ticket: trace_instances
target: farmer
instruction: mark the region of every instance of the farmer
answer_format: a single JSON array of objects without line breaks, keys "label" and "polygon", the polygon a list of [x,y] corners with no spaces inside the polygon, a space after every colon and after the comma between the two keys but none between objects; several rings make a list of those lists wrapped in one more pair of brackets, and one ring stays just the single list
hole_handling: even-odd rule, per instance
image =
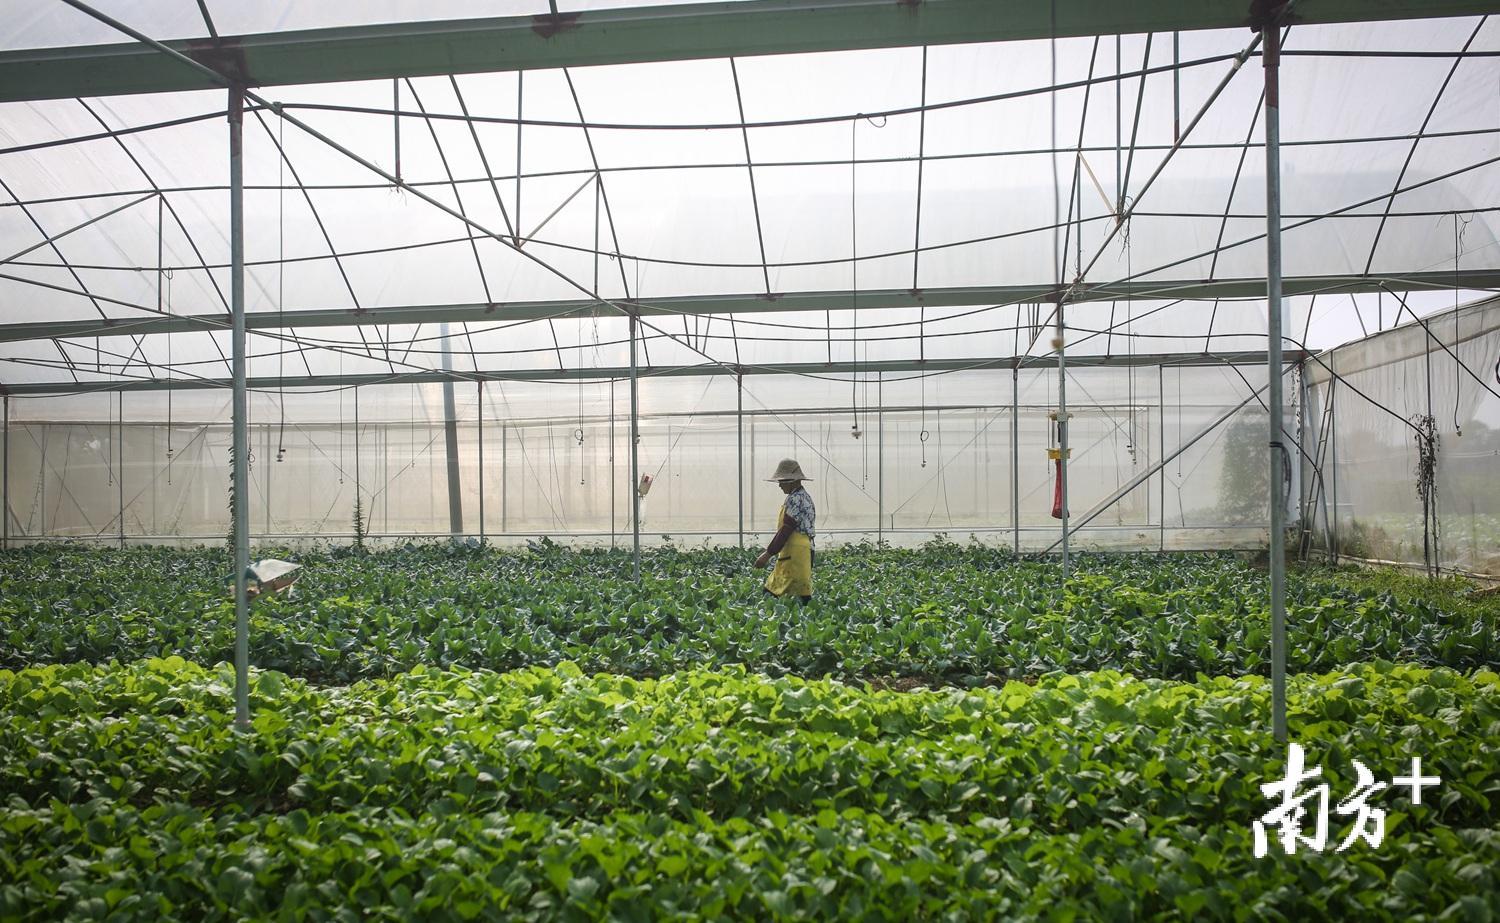
[{"label": "farmer", "polygon": [[765,583],[765,590],[778,597],[796,596],[804,603],[810,601],[812,593],[812,572],[816,513],[812,499],[802,484],[808,479],[794,459],[783,459],[769,480],[778,483],[786,498],[778,513],[776,534],[765,551],[756,560],[755,567],[763,568],[775,557],[775,566]]}]

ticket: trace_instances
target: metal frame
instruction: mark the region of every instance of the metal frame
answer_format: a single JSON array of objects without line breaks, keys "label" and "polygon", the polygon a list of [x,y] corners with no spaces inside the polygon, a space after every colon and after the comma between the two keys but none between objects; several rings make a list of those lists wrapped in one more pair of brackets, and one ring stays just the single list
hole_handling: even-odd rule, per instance
[{"label": "metal frame", "polygon": [[[469,372],[450,368],[398,373],[352,373],[306,376],[260,377],[246,380],[249,390],[270,391],[303,388],[326,388],[475,381],[522,381],[533,382],[624,381],[639,375],[653,378],[716,375],[770,375],[839,376],[872,371],[924,375],[999,369],[1034,369],[1056,365],[1053,356],[1022,356],[980,359],[874,360],[746,365],[702,364],[653,367],[599,367],[583,371],[546,368]],[[232,387],[232,380],[200,378],[17,383],[3,387],[10,397],[35,397],[112,392],[205,390]],[[1072,368],[1176,366],[1214,366],[1264,363],[1267,355],[1264,351],[1236,351],[1207,354],[1074,355],[1067,360]],[[1287,350],[1287,361],[1300,361],[1308,355],[1300,350]]]},{"label": "metal frame", "polygon": [[[246,315],[247,329],[255,331],[377,325],[477,322],[490,323],[585,317],[609,306],[592,298],[553,301],[416,305],[366,308],[334,308],[257,312]],[[157,315],[153,312],[139,316],[0,324],[0,342],[222,331],[229,325],[225,313]],[[846,310],[850,304],[848,291],[661,297],[643,303],[627,299],[612,302],[641,316],[662,316]],[[1282,288],[1284,297],[1317,294],[1370,293],[1401,289],[1500,289],[1500,270],[1472,269],[1456,274],[1450,270],[1395,275],[1287,277]],[[859,296],[859,309],[1004,305],[1056,301],[1059,286],[1014,285],[898,290],[862,290]],[[1068,303],[1136,299],[1169,300],[1258,299],[1264,296],[1264,278],[1166,282],[1133,281],[1098,285],[1078,284],[1068,296]],[[146,311],[146,306],[121,305]]]},{"label": "metal frame", "polygon": [[[229,76],[253,86],[304,84],[657,61],[1222,28],[1244,28],[1252,25],[1245,0],[1056,0],[1052,3],[996,3],[991,0],[748,0],[433,22],[392,23],[172,41],[163,44]],[[204,77],[133,43],[13,51],[0,54],[0,102],[192,90],[215,87]],[[1497,11],[1496,4],[1482,0],[1320,0],[1298,11],[1297,22],[1326,23],[1471,15]]]}]

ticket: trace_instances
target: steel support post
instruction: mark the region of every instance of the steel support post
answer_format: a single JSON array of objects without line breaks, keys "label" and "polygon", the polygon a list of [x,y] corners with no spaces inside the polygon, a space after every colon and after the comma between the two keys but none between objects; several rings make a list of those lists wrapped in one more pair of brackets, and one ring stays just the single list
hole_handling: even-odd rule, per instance
[{"label": "steel support post", "polygon": [[1061,500],[1061,562],[1062,576],[1065,581],[1069,573],[1069,509],[1068,470],[1069,466],[1068,417],[1066,398],[1065,334],[1064,304],[1059,300],[1056,311],[1055,347],[1058,355],[1059,396],[1058,411],[1056,416],[1060,454],[1059,477]]},{"label": "steel support post", "polygon": [[10,413],[10,399],[8,395],[3,397],[3,430],[4,438],[3,459],[0,463],[0,548],[8,550],[10,537],[9,527],[11,518],[9,492],[10,481],[9,474],[11,432]]},{"label": "steel support post", "polygon": [[508,426],[502,422],[501,432],[502,436],[501,474],[502,478],[501,505],[501,533],[505,534],[508,530]]},{"label": "steel support post", "polygon": [[1266,148],[1267,282],[1269,409],[1269,465],[1270,547],[1269,551],[1271,627],[1272,721],[1275,740],[1284,743],[1287,739],[1286,701],[1285,568],[1284,542],[1285,506],[1282,493],[1283,471],[1286,461],[1283,441],[1281,223],[1279,157],[1279,63],[1280,41],[1279,25],[1272,20],[1262,23],[1263,65],[1265,81],[1264,125]]},{"label": "steel support post", "polygon": [[123,392],[118,397],[119,418],[117,422],[115,439],[118,447],[116,453],[116,477],[118,508],[118,547],[123,550],[125,546],[125,493],[123,479],[125,466],[124,461],[125,455],[124,451]]},{"label": "steel support post", "polygon": [[363,508],[362,497],[361,462],[361,432],[359,390],[356,386],[353,390],[354,454],[354,477],[355,499],[356,505],[360,512],[361,530],[368,531],[367,527],[370,517],[370,511]]},{"label": "steel support post", "polygon": [[[46,451],[50,435],[50,425],[43,423],[42,428],[42,448],[38,480],[38,494],[41,502],[37,505],[38,515],[38,529],[34,534],[41,536],[47,536],[46,519]],[[30,515],[27,520],[29,525]]]},{"label": "steel support post", "polygon": [[1158,461],[1160,466],[1158,496],[1159,518],[1159,553],[1165,552],[1165,498],[1166,490],[1165,435],[1164,368],[1158,364]]},{"label": "steel support post", "polygon": [[[1436,459],[1434,459],[1433,482],[1423,509],[1424,516],[1423,537],[1424,567],[1430,579],[1438,576],[1439,564],[1437,525]],[[1432,339],[1429,328],[1428,337],[1424,339],[1424,359],[1427,420],[1435,427],[1432,399]]]},{"label": "steel support post", "polygon": [[[455,395],[453,382],[449,380],[443,383],[443,395],[446,461],[450,534],[455,542],[464,530],[462,510]],[[452,371],[451,341],[449,337],[449,326],[445,323],[439,328],[443,343],[442,366],[444,371]]]},{"label": "steel support post", "polygon": [[610,546],[613,550],[616,546],[617,486],[616,456],[617,452],[616,425],[615,380],[611,378],[610,384],[609,444],[610,484]]},{"label": "steel support post", "polygon": [[884,410],[883,391],[883,371],[877,373],[877,544],[883,543],[884,519],[884,429],[883,414]]},{"label": "steel support post", "polygon": [[633,545],[633,577],[636,582],[640,582],[641,570],[640,539],[640,495],[638,450],[639,436],[639,425],[637,347],[637,316],[632,312],[629,317],[630,357],[630,424],[629,428]]},{"label": "steel support post", "polygon": [[1019,431],[1018,408],[1018,367],[1012,366],[1011,418],[1010,435],[1011,461],[1010,496],[1012,512],[1013,553],[1020,554],[1019,483]]},{"label": "steel support post", "polygon": [[247,731],[250,726],[248,698],[248,618],[247,573],[249,566],[248,487],[248,417],[246,379],[246,351],[243,181],[243,87],[237,85],[228,89],[228,109],[230,160],[231,311],[233,458],[232,486],[234,491],[233,516],[233,569],[236,621],[235,659],[235,726]]},{"label": "steel support post", "polygon": [[1331,509],[1328,525],[1330,529],[1329,553],[1331,562],[1335,567],[1339,562],[1340,544],[1338,526],[1338,509],[1337,476],[1338,469],[1336,400],[1339,380],[1336,371],[1337,351],[1330,351],[1328,359],[1330,374],[1328,393],[1328,419],[1330,446],[1330,461],[1328,467],[1328,490]]},{"label": "steel support post", "polygon": [[743,374],[736,376],[737,390],[737,404],[736,413],[737,435],[737,487],[738,509],[738,540],[739,546],[743,551],[744,545],[745,519],[744,496],[744,470],[745,466],[743,454],[744,449],[743,426]]},{"label": "steel support post", "polygon": [[484,428],[483,424],[484,416],[484,382],[480,380],[477,384],[477,428],[478,464],[477,480],[478,492],[479,535],[482,544],[486,539],[485,508],[484,471]]}]

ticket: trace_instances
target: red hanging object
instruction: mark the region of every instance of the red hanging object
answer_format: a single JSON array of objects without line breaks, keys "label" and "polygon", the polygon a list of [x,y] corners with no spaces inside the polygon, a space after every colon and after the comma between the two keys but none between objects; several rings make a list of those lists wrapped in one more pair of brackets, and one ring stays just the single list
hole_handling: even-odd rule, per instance
[{"label": "red hanging object", "polygon": [[[1062,450],[1056,447],[1047,449],[1047,457],[1055,463],[1053,502],[1051,512],[1052,518],[1063,519],[1063,462],[1064,454]],[[1071,456],[1071,448],[1067,454]]]},{"label": "red hanging object", "polygon": [[1053,500],[1051,512],[1052,518],[1062,519],[1063,497],[1062,474],[1062,458],[1054,459],[1055,470]]}]

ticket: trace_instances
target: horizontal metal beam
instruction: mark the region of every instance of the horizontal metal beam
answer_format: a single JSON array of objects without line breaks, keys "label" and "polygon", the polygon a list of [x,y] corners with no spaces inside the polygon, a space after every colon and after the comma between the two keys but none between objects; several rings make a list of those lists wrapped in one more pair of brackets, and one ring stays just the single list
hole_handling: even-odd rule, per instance
[{"label": "horizontal metal beam", "polygon": [[[982,359],[893,360],[874,362],[789,363],[735,366],[726,364],[677,365],[641,369],[644,377],[694,377],[724,375],[795,375],[814,376],[877,373],[941,373],[961,371],[1051,367],[1056,361],[1047,355]],[[301,388],[326,389],[344,387],[440,383],[449,381],[562,382],[625,380],[630,377],[630,368],[540,369],[473,372],[438,370],[391,374],[374,373],[252,378],[247,381],[250,390],[277,391]],[[230,379],[143,380],[88,382],[84,381],[21,383],[0,386],[0,392],[17,397],[136,391],[229,389]],[[1235,351],[1209,354],[1119,354],[1069,357],[1070,368],[1160,366],[1182,367],[1265,364],[1265,351]],[[1308,354],[1299,350],[1284,350],[1286,364],[1302,362]]]},{"label": "horizontal metal beam", "polygon": [[[225,75],[257,87],[657,61],[1101,35],[1249,27],[1251,3],[1246,0],[1061,0],[1050,3],[989,0],[745,0],[479,19],[364,25],[169,42],[165,43]],[[113,44],[0,52],[0,102],[206,89],[218,86],[204,75],[139,44]],[[1500,12],[1495,0],[1303,0],[1295,6],[1294,22],[1318,23],[1448,17]]]},{"label": "horizontal metal beam", "polygon": [[[496,304],[480,303],[296,310],[246,313],[247,328],[251,331],[381,325],[455,323],[496,324],[521,321],[590,316],[601,310],[614,313],[601,302],[584,299]],[[618,305],[635,308],[642,316],[709,315],[845,310],[856,306],[849,291],[664,297],[645,302],[618,301]],[[123,318],[0,324],[0,342],[216,331],[228,329],[227,313],[168,316],[154,314]],[[1430,289],[1500,289],[1500,270],[1466,269],[1460,272],[1438,271],[1392,276],[1307,276],[1286,278],[1283,288],[1288,296]],[[968,307],[1053,302],[1059,290],[1050,286],[978,286],[913,290],[859,291],[857,305],[860,310],[923,307]],[[1074,291],[1074,303],[1116,300],[1195,300],[1264,298],[1265,280],[1247,278],[1224,280],[1141,281],[1081,287]],[[8,304],[0,300],[0,317]]]}]

